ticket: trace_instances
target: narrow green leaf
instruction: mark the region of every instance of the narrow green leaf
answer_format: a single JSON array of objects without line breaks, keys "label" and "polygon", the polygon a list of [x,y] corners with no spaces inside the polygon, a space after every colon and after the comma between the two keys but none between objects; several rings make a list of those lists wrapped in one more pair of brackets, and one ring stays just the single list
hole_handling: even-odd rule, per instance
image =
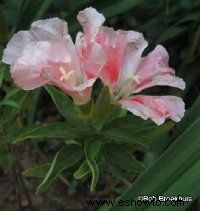
[{"label": "narrow green leaf", "polygon": [[194,55],[197,49],[198,49],[198,45],[200,42],[200,22],[195,33],[194,34],[194,35],[192,40],[194,41],[192,41],[189,53],[189,56],[191,59],[194,58]]},{"label": "narrow green leaf", "polygon": [[51,166],[51,164],[49,163],[45,164],[39,165],[38,166],[31,168],[27,169],[21,173],[23,174],[23,175],[27,177],[41,178],[45,178],[45,177],[49,170]]},{"label": "narrow green leaf", "polygon": [[[104,130],[111,129],[121,130],[125,130],[125,131],[133,134],[150,130],[157,127],[157,126],[153,121],[149,120],[144,120],[141,118],[131,114],[129,115],[124,116],[126,117],[116,119],[113,121],[112,121],[104,126]],[[140,125],[140,127],[137,126]]]},{"label": "narrow green leaf", "polygon": [[101,147],[101,143],[99,141],[91,140],[90,141],[86,141],[84,149],[87,163],[92,174],[92,180],[90,188],[91,191],[93,191],[98,181],[99,175],[99,168],[97,163],[96,158],[99,152]]},{"label": "narrow green leaf", "polygon": [[0,137],[0,154],[4,154],[5,152],[5,146],[1,136]]},{"label": "narrow green leaf", "polygon": [[95,117],[97,121],[104,122],[110,115],[109,106],[110,108],[111,101],[109,89],[109,87],[104,87],[99,95],[99,96],[95,104],[95,108],[94,113],[95,111]]},{"label": "narrow green leaf", "polygon": [[118,105],[115,105],[111,103],[111,101],[109,87],[103,87],[103,88],[95,104],[94,111],[94,117],[93,117],[96,123],[98,131],[99,129],[100,131],[102,127],[105,122],[110,121],[114,118],[120,113],[121,109]]},{"label": "narrow green leaf", "polygon": [[20,10],[23,2],[22,1],[24,0],[6,0],[4,5],[4,11],[6,22],[11,28],[16,26],[17,22],[18,22]]},{"label": "narrow green leaf", "polygon": [[128,126],[127,129],[125,126],[121,128],[119,127],[114,128],[110,128],[102,132],[102,135],[106,138],[116,141],[120,143],[128,143],[134,145],[134,144],[139,145],[142,147],[147,148],[149,147],[149,145],[156,141],[165,134],[173,127],[174,123],[172,122],[168,122],[160,126],[156,126],[152,127],[151,122],[150,124],[148,123],[142,130],[142,124],[138,129],[138,125],[137,123],[137,128],[134,129],[135,125],[131,131],[131,127]]},{"label": "narrow green leaf", "polygon": [[91,119],[91,118],[93,114],[94,108],[94,104],[93,100],[91,100],[87,103],[82,105],[75,106],[75,108],[76,112],[80,119],[87,120]]},{"label": "narrow green leaf", "polygon": [[103,149],[104,155],[104,156],[108,162],[110,162],[122,168],[123,169],[130,171],[137,172],[141,172],[145,170],[145,167],[138,161],[133,157],[129,151],[130,150],[125,149],[123,146],[119,145],[115,145],[111,144],[113,145],[107,146]]},{"label": "narrow green leaf", "polygon": [[172,26],[168,28],[161,34],[161,35],[157,42],[160,43],[161,41],[161,43],[173,38],[176,37],[187,30],[187,28],[185,27],[176,26]]},{"label": "narrow green leaf", "polygon": [[40,19],[43,15],[44,13],[53,2],[53,0],[46,0],[40,1],[42,0],[37,0],[31,1],[33,0],[27,0],[23,5],[21,12],[20,10],[20,15],[17,27],[17,30],[21,29],[25,29],[25,28],[29,27],[29,26],[33,20]]},{"label": "narrow green leaf", "polygon": [[140,142],[144,144],[148,144],[146,145],[149,146],[155,142],[161,140],[162,137],[166,135],[169,135],[170,130],[174,127],[175,123],[171,121],[167,122],[159,126],[155,125],[157,126],[151,130],[147,131],[142,131],[137,133],[136,136],[139,141],[140,138]]},{"label": "narrow green leaf", "polygon": [[181,4],[179,5],[183,8],[197,7],[200,6],[199,0],[181,0],[180,2]]},{"label": "narrow green leaf", "polygon": [[74,178],[76,179],[80,179],[86,176],[90,171],[90,169],[87,163],[87,161],[84,161],[80,166],[77,171],[74,172]]},{"label": "narrow green leaf", "polygon": [[6,41],[7,39],[8,28],[6,23],[3,11],[3,9],[0,4],[0,43],[2,43]]},{"label": "narrow green leaf", "polygon": [[61,138],[74,139],[79,138],[88,137],[91,135],[91,131],[89,128],[85,127],[76,126],[72,126],[66,123],[60,122],[56,123],[54,123],[42,125],[34,125],[26,127],[19,131],[15,131],[15,133],[11,134],[7,137],[7,140],[14,143],[20,143],[25,140],[27,139],[36,138]]},{"label": "narrow green leaf", "polygon": [[[188,196],[192,196],[193,200],[199,195],[200,190],[200,186],[197,185],[200,177],[200,167],[199,169],[200,151],[199,132],[200,126],[200,117],[170,146],[153,165],[142,174],[122,196],[118,198],[114,207],[108,209],[109,211],[114,210],[120,210],[117,204],[121,199],[125,200],[131,198],[136,200],[138,196],[146,195],[151,196],[156,196],[163,195],[172,196],[179,195]],[[142,207],[134,207],[134,210],[148,210],[147,207],[140,206]],[[126,207],[127,211],[132,209],[132,207]],[[185,209],[189,204],[190,203],[185,203]],[[152,207],[152,210],[155,210],[155,207]]]},{"label": "narrow green leaf", "polygon": [[3,169],[7,171],[10,170],[15,160],[15,156],[13,154],[9,153],[5,154],[0,154],[0,165]]},{"label": "narrow green leaf", "polygon": [[43,15],[51,5],[54,1],[55,0],[43,0],[41,5],[40,5],[39,9],[35,15],[34,19],[36,20],[41,18]]},{"label": "narrow green leaf", "polygon": [[16,101],[12,100],[8,100],[4,99],[6,100],[0,101],[0,106],[9,106],[20,109],[21,108],[20,104]]},{"label": "narrow green leaf", "polygon": [[17,87],[13,87],[8,90],[7,91],[6,95],[4,99],[4,100],[13,99],[17,94],[21,92],[21,89]]},{"label": "narrow green leaf", "polygon": [[0,88],[1,88],[4,76],[5,68],[6,67],[0,67]]},{"label": "narrow green leaf", "polygon": [[132,9],[137,6],[143,1],[141,0],[121,0],[121,1],[114,3],[106,7],[102,12],[106,17],[111,17],[125,12]]},{"label": "narrow green leaf", "polygon": [[32,101],[33,99],[33,103],[32,105],[28,110],[27,119],[28,125],[33,123],[34,122],[36,110],[38,103],[41,91],[41,88],[37,88],[37,89],[32,90],[30,94],[31,96]]},{"label": "narrow green leaf", "polygon": [[50,95],[52,99],[58,110],[66,120],[72,123],[76,123],[81,121],[79,120],[78,120],[75,114],[75,110],[74,105],[72,101],[66,94],[53,87],[49,85],[46,85],[45,88],[46,90]]},{"label": "narrow green leaf", "polygon": [[186,111],[186,113],[183,119],[182,120],[178,125],[172,137],[173,140],[177,138],[192,124],[200,115],[200,96],[199,96],[194,103],[190,109]]},{"label": "narrow green leaf", "polygon": [[[183,196],[187,196],[192,197],[193,201],[194,201],[195,198],[199,196],[200,189],[198,185],[200,176],[200,160],[198,160],[195,164],[190,167],[189,167],[187,171],[182,175],[174,182],[173,186],[171,186],[161,195],[168,196],[172,196],[172,192],[174,196],[183,195],[181,194],[186,193],[188,194]],[[163,209],[161,210],[167,211],[170,209],[170,211],[173,210],[178,211],[178,210],[182,211],[184,207],[184,209],[189,206],[190,203],[185,202],[185,206],[175,207],[171,205],[172,206],[163,207]],[[147,210],[150,211],[160,211],[160,209],[157,207],[151,207]]]},{"label": "narrow green leaf", "polygon": [[42,182],[39,186],[36,191],[37,194],[39,194],[46,190],[49,185],[66,169],[72,166],[78,162],[79,161],[80,161],[84,154],[83,150],[80,146],[76,145],[68,145],[70,146],[65,146],[59,151],[58,152],[55,157],[48,172],[46,176]]},{"label": "narrow green leaf", "polygon": [[[11,108],[12,107],[5,106],[3,109],[3,118],[4,124],[5,122],[8,126],[10,124],[20,111],[22,109],[20,109],[15,107]],[[20,90],[20,91],[13,95],[11,96],[13,97],[9,97],[9,100],[12,100],[17,102],[20,107],[21,108],[23,108],[23,106],[22,106],[24,103],[28,95],[28,92],[27,92]],[[7,100],[7,96],[5,99]]]},{"label": "narrow green leaf", "polygon": [[195,12],[190,14],[189,14],[186,16],[185,16],[180,20],[176,23],[176,25],[184,23],[190,21],[199,21],[200,19],[200,13],[199,12]]}]

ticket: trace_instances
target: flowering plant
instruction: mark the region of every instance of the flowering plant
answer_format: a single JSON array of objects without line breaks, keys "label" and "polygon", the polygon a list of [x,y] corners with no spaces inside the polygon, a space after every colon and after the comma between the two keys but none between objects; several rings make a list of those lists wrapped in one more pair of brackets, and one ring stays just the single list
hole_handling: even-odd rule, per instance
[{"label": "flowering plant", "polygon": [[[37,190],[38,193],[44,191],[48,186],[53,181],[67,169],[72,168],[75,178],[79,179],[91,173],[92,177],[91,190],[95,189],[99,176],[100,165],[106,160],[113,168],[117,166],[122,169],[141,172],[146,168],[143,164],[135,160],[132,154],[130,146],[141,146],[156,139],[150,135],[159,128],[162,134],[157,133],[157,138],[161,136],[172,127],[173,123],[169,121],[164,124],[165,120],[169,118],[176,122],[180,121],[184,114],[184,103],[181,98],[174,96],[159,96],[145,95],[143,90],[155,86],[169,86],[184,89],[185,85],[184,81],[175,75],[175,71],[169,67],[169,55],[163,46],[157,45],[154,50],[144,57],[143,52],[147,46],[147,42],[141,33],[133,31],[115,30],[109,27],[103,26],[105,20],[104,16],[92,8],[88,8],[78,13],[78,20],[83,28],[83,32],[79,32],[74,43],[67,31],[67,23],[57,18],[52,18],[33,22],[29,31],[20,31],[13,36],[4,51],[2,61],[10,66],[11,75],[16,85],[25,90],[31,90],[45,85],[45,89],[48,91],[61,114],[66,118],[67,123],[62,122],[56,124],[37,126],[33,130],[32,128],[14,139],[18,143],[23,140],[36,136],[47,128],[54,131],[54,137],[65,138],[65,144],[57,153],[51,165],[45,166],[47,170],[46,175]],[[100,81],[104,84],[99,95],[92,94],[92,87]],[[44,166],[26,172],[27,175],[34,171],[41,171]],[[128,114],[127,111],[142,118],[141,119]],[[143,121],[149,119],[153,121]],[[68,96],[72,98],[73,102]]]}]

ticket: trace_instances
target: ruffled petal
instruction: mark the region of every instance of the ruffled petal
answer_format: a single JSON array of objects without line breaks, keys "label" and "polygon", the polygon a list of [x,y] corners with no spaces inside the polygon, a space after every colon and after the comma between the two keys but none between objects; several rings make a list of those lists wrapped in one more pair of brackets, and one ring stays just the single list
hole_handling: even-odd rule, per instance
[{"label": "ruffled petal", "polygon": [[77,17],[78,21],[79,21],[83,28],[84,33],[86,38],[86,41],[87,43],[92,42],[95,40],[96,36],[99,31],[100,26],[101,27],[105,20],[104,16],[96,11],[96,9],[95,9],[91,7],[87,8],[82,11],[80,11]]},{"label": "ruffled petal", "polygon": [[47,83],[57,87],[63,91],[71,96],[74,100],[76,104],[80,104],[84,103],[90,99],[91,88],[97,78],[88,80],[85,72],[81,68],[79,63],[79,59],[74,45],[69,35],[61,39],[57,40],[35,42],[29,43],[25,48],[23,52],[23,56],[18,60],[16,66],[11,70],[12,76],[16,84],[22,88],[27,90],[35,88],[43,85]]},{"label": "ruffled petal", "polygon": [[8,64],[12,64],[18,60],[22,55],[24,49],[26,45],[32,41],[33,39],[29,32],[27,31],[19,31],[18,33],[14,34],[14,35],[7,45],[6,48],[3,53],[2,60],[4,63]]},{"label": "ruffled petal", "polygon": [[96,42],[90,43],[87,45],[86,45],[83,34],[80,31],[77,35],[76,40],[75,47],[76,45],[77,52],[79,56],[80,63],[82,68],[86,73],[88,79],[97,78],[102,68],[105,63],[105,55],[103,50],[101,46],[97,43]]},{"label": "ruffled petal", "polygon": [[67,23],[64,21],[58,18],[48,18],[50,19],[40,20],[36,21],[32,23],[31,27],[30,32],[34,37],[36,41],[46,41],[55,39],[59,39],[65,36],[68,32]]},{"label": "ruffled petal", "polygon": [[131,98],[125,100],[121,100],[120,103],[124,109],[126,109],[137,116],[139,116],[145,120],[149,118],[153,120],[157,125],[159,125],[163,124],[166,118],[169,118],[176,122],[179,122],[184,115],[185,110],[185,106],[184,103],[181,98],[173,96],[150,96],[138,95]]},{"label": "ruffled petal", "polygon": [[12,64],[16,62],[22,55],[25,48],[30,42],[43,41],[48,41],[56,39],[62,39],[66,34],[67,36],[67,23],[57,18],[50,18],[52,19],[40,20],[36,21],[32,23],[30,31],[20,31],[14,35],[10,41],[7,45],[6,49],[4,51],[2,59],[3,62],[8,64]]},{"label": "ruffled petal", "polygon": [[154,50],[145,57],[142,60],[135,75],[136,75],[138,79],[138,83],[134,83],[133,93],[137,93],[143,90],[143,89],[158,85],[161,86],[169,86],[176,87],[182,89],[186,88],[185,87],[185,82],[180,78],[175,76],[175,71],[171,68],[168,66],[169,56],[166,50],[163,46],[159,45],[154,49]]},{"label": "ruffled petal", "polygon": [[98,35],[96,40],[102,47],[105,53],[106,57],[106,62],[101,73],[101,78],[106,84],[111,86],[117,83],[119,84],[126,83],[126,80],[133,76],[134,72],[136,71],[139,64],[141,60],[141,55],[144,49],[147,45],[147,41],[144,38],[142,34],[137,32],[131,31],[124,31],[120,30],[118,31],[114,31],[113,28],[105,27],[101,27]]},{"label": "ruffled petal", "polygon": [[123,60],[121,69],[120,73],[120,77],[119,79],[121,83],[125,82],[129,79],[133,77],[141,61],[141,57],[144,50],[147,46],[148,44],[146,40],[144,38],[142,33],[131,31],[121,31],[121,36],[123,36],[125,40],[125,46]]},{"label": "ruffled petal", "polygon": [[105,63],[105,56],[103,51],[101,47],[98,43],[94,43],[90,45],[89,45],[85,52],[84,53],[86,54],[85,59],[84,66],[84,70],[85,70],[88,77],[89,78],[96,78],[98,77],[100,72],[102,68]]},{"label": "ruffled petal", "polygon": [[48,80],[47,80],[42,77],[41,76],[39,72],[38,74],[38,68],[35,66],[25,66],[19,65],[21,66],[15,65],[11,67],[11,75],[13,79],[15,84],[19,87],[25,90],[31,90],[37,88],[46,84],[47,82],[48,84]]},{"label": "ruffled petal", "polygon": [[87,47],[87,44],[85,40],[84,34],[82,32],[78,32],[76,36],[75,45],[77,52],[77,53],[80,59],[81,58],[82,60],[82,56],[83,52],[82,54],[83,49]]},{"label": "ruffled petal", "polygon": [[[76,73],[76,68],[75,70],[77,64],[74,64],[74,60],[73,55],[69,50],[68,45],[68,39],[64,39],[48,41],[34,42],[29,43],[25,48],[22,55],[13,66],[11,69],[11,74],[13,78],[15,83],[23,89],[32,89],[40,86],[50,81],[44,77],[43,71],[48,71],[53,77],[66,82],[74,84],[75,77],[72,73]],[[69,78],[71,80],[64,80]],[[67,73],[71,71],[71,73]]]},{"label": "ruffled petal", "polygon": [[18,59],[16,63],[11,66],[11,75],[16,85],[20,87],[25,90],[30,90],[36,88],[45,84],[46,80],[41,77],[41,75],[43,70],[47,65],[47,63],[49,56],[46,52],[47,52],[51,49],[49,43],[43,42],[45,43],[41,43],[33,42],[28,44],[25,48],[23,52],[23,55]]},{"label": "ruffled petal", "polygon": [[34,42],[29,43],[25,48],[23,52],[23,55],[19,58],[17,62],[18,64],[27,65],[33,65],[42,66],[47,64],[48,63],[68,63],[72,62],[72,58],[75,59],[71,53],[70,48],[68,48],[68,39],[64,39],[48,41]]},{"label": "ruffled petal", "polygon": [[100,77],[105,84],[111,86],[116,83],[118,82],[124,52],[124,39],[121,39],[118,32],[114,31],[114,29],[113,28],[105,27],[101,27],[101,29],[99,33],[96,41],[100,44],[104,51],[106,59],[106,62],[101,72]]}]

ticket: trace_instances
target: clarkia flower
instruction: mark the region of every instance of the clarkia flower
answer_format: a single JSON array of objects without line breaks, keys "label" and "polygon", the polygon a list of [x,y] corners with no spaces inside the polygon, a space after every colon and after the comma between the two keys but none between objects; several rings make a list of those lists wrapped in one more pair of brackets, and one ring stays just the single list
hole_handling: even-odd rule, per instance
[{"label": "clarkia flower", "polygon": [[133,31],[125,31],[121,30],[115,31],[113,28],[102,26],[105,19],[102,14],[98,13],[94,8],[88,8],[78,13],[78,19],[83,28],[84,33],[79,36],[79,44],[82,38],[84,45],[82,43],[82,51],[84,51],[84,46],[90,45],[96,43],[96,45],[100,45],[103,50],[106,61],[100,73],[100,77],[105,85],[110,87],[110,93],[112,97],[113,103],[119,103],[123,108],[144,119],[150,118],[158,125],[164,123],[165,119],[169,118],[176,122],[180,121],[184,114],[185,109],[184,107],[184,103],[181,98],[173,96],[150,96],[137,94],[147,88],[155,86],[170,86],[185,89],[185,82],[180,78],[175,76],[175,71],[168,66],[169,56],[165,48],[158,44],[155,49],[146,56],[141,56],[148,44],[141,33]]},{"label": "clarkia flower", "polygon": [[[50,18],[52,19],[41,20],[33,22],[29,31],[20,31],[13,36],[4,51],[2,61],[10,65],[11,76],[14,80],[15,84],[25,90],[29,90],[48,84],[55,86],[71,96],[76,104],[83,104],[90,100],[90,95],[92,87],[97,77],[97,74],[88,74],[89,70],[88,65],[93,66],[93,72],[99,72],[103,64],[99,63],[98,66],[93,63],[95,63],[94,56],[94,48],[92,44],[89,47],[85,53],[87,57],[87,62],[83,64],[83,59],[79,58],[78,48],[75,47],[70,36],[67,31],[67,23],[57,18]],[[97,53],[99,49],[95,49],[95,51],[100,57],[101,52]],[[104,60],[102,60],[98,62],[104,62]]]},{"label": "clarkia flower", "polygon": [[162,124],[166,118],[170,118],[176,122],[180,121],[184,114],[184,103],[181,98],[173,96],[148,96],[137,93],[154,86],[170,86],[185,89],[185,82],[180,78],[175,76],[175,71],[168,66],[169,56],[166,50],[163,46],[159,45],[151,52],[143,58],[142,53],[148,44],[141,33],[133,31],[114,30],[113,28],[102,26],[105,20],[104,16],[91,7],[79,12],[77,19],[83,27],[83,32],[78,32],[76,37],[75,46],[67,30],[67,23],[57,18],[54,18],[33,22],[29,31],[21,31],[15,34],[7,45],[4,51],[2,61],[10,65],[11,75],[17,85],[25,90],[30,90],[48,84],[55,86],[72,97],[76,105],[88,102],[90,98],[92,87],[96,79],[100,77],[105,85],[109,87],[113,103],[120,104],[123,108],[144,119],[150,118],[158,125]]}]

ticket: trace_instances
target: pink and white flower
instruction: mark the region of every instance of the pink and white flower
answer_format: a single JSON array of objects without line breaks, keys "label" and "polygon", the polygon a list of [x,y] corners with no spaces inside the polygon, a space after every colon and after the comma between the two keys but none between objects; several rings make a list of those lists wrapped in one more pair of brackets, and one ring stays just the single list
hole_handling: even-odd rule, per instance
[{"label": "pink and white flower", "polygon": [[[57,18],[50,18],[52,19],[40,20],[33,23],[29,31],[21,31],[15,34],[7,45],[3,55],[2,61],[10,65],[11,67],[11,75],[14,80],[15,84],[25,90],[29,90],[48,84],[54,85],[71,96],[76,104],[83,104],[90,100],[90,95],[92,87],[98,75],[90,75],[87,73],[89,68],[88,65],[93,67],[93,72],[99,72],[104,62],[104,57],[101,55],[102,51],[91,44],[85,53],[87,57],[87,62],[84,63],[83,59],[79,58],[78,52],[70,36],[67,31],[67,23]],[[94,52],[103,58],[98,64],[98,66],[94,64]]]},{"label": "pink and white flower", "polygon": [[83,28],[83,32],[79,32],[76,37],[75,46],[67,30],[67,23],[57,18],[36,21],[31,26],[30,31],[21,31],[15,34],[8,44],[3,55],[2,61],[10,65],[12,78],[17,85],[23,89],[28,90],[33,89],[48,84],[54,85],[71,96],[76,104],[82,104],[89,101],[92,87],[96,79],[100,77],[105,85],[110,87],[110,93],[112,97],[113,103],[119,103],[124,108],[144,119],[150,118],[158,125],[162,124],[167,117],[177,122],[183,117],[185,111],[183,102],[181,98],[173,96],[147,96],[137,94],[147,88],[155,86],[171,86],[183,89],[185,88],[185,82],[180,78],[175,76],[175,71],[168,66],[169,56],[165,48],[159,45],[151,52],[143,58],[142,53],[147,46],[147,42],[141,33],[133,31],[126,31],[120,30],[116,31],[112,28],[102,26],[105,20],[104,16],[92,8],[87,8],[78,14],[78,19]]},{"label": "pink and white flower", "polygon": [[110,87],[110,93],[114,103],[120,103],[122,107],[136,115],[141,117],[145,120],[149,118],[159,125],[164,123],[165,119],[169,118],[176,122],[180,121],[184,114],[184,103],[181,98],[173,96],[147,96],[137,94],[141,91],[152,86],[170,86],[185,89],[185,82],[180,78],[175,76],[175,71],[168,66],[169,57],[165,48],[161,45],[157,45],[156,48],[145,57],[142,57],[142,53],[147,46],[147,42],[141,33],[133,31],[124,31],[120,30],[116,31],[112,28],[102,26],[105,19],[102,14],[99,14],[94,8],[88,8],[78,13],[78,19],[83,28],[83,33],[78,36],[76,43],[79,43],[79,52],[84,52],[84,47],[96,42],[96,46],[100,45],[104,52],[106,59],[105,65],[103,67],[100,76],[104,84]]}]

